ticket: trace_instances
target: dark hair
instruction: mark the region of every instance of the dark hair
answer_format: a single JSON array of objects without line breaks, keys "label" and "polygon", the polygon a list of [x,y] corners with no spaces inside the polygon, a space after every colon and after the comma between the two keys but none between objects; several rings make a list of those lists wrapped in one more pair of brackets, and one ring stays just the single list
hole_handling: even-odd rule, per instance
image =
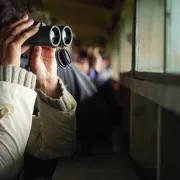
[{"label": "dark hair", "polygon": [[107,60],[108,56],[106,53],[107,52],[102,51],[101,50],[100,55],[102,58],[102,60]]},{"label": "dark hair", "polygon": [[27,13],[27,10],[20,0],[0,0],[0,27],[11,24],[18,20],[23,16],[26,11]]},{"label": "dark hair", "polygon": [[86,51],[82,50],[80,53],[80,59],[87,58],[88,58],[88,55]]},{"label": "dark hair", "polygon": [[79,54],[79,58],[78,62],[81,63],[83,63],[85,59],[89,59],[88,56],[87,52],[83,50],[81,50],[81,52]]}]

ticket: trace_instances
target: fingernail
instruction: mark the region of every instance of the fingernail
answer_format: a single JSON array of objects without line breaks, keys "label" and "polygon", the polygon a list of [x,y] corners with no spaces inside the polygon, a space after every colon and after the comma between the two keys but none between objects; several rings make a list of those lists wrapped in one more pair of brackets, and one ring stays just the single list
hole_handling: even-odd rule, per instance
[{"label": "fingernail", "polygon": [[25,13],[23,17],[25,19],[27,19],[28,18],[28,14]]},{"label": "fingernail", "polygon": [[35,31],[38,31],[40,29],[37,27],[35,27]]},{"label": "fingernail", "polygon": [[35,21],[33,19],[29,19],[29,23],[33,23]]}]

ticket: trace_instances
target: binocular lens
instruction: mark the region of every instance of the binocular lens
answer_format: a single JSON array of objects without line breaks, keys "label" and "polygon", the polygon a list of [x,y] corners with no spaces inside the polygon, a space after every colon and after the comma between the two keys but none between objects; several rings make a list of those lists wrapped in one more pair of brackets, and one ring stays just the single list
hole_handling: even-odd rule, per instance
[{"label": "binocular lens", "polygon": [[50,34],[50,39],[53,43],[54,42],[56,38],[55,39],[55,35],[54,31],[51,31]]},{"label": "binocular lens", "polygon": [[60,43],[61,39],[60,35],[60,31],[58,27],[54,26],[54,28],[53,26],[50,32],[50,40],[53,45],[56,46]]},{"label": "binocular lens", "polygon": [[67,46],[71,44],[72,42],[72,38],[73,40],[72,36],[73,37],[71,29],[69,26],[65,26],[62,30],[62,40],[64,45]]}]

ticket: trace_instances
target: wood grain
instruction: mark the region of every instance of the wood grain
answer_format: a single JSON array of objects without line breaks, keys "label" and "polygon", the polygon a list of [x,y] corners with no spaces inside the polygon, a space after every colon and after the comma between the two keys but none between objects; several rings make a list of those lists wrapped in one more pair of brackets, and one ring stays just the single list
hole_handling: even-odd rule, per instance
[{"label": "wood grain", "polygon": [[153,0],[149,1],[145,0],[138,0],[137,3],[137,12],[136,33],[136,69],[137,71],[154,72],[163,72],[164,52],[164,0]]}]

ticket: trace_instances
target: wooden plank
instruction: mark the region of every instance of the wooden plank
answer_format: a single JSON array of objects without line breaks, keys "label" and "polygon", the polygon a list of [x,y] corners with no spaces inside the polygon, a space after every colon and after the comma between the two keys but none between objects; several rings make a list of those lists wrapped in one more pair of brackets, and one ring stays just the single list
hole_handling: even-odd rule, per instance
[{"label": "wooden plank", "polygon": [[56,24],[63,21],[66,23],[71,24],[76,24],[80,26],[83,25],[88,25],[104,28],[106,29],[107,27],[107,23],[103,20],[98,19],[84,18],[82,17],[78,18],[77,16],[71,16],[68,14],[64,14],[60,19],[57,14],[53,13],[51,13],[52,20],[53,19],[54,19]]},{"label": "wooden plank", "polygon": [[137,16],[136,18],[137,10],[137,0],[134,0],[133,7],[133,20],[132,35],[132,60],[131,67],[131,71],[130,71],[133,77],[135,76],[134,72],[135,74],[136,59],[136,42],[137,44],[136,39],[136,26]]},{"label": "wooden plank", "polygon": [[113,38],[114,38],[112,42],[111,56],[112,62],[111,61],[112,74],[112,78],[115,80],[119,81],[119,62],[120,64],[119,57],[120,56],[119,49],[119,28],[117,28]]},{"label": "wooden plank", "polygon": [[158,112],[157,127],[157,175],[156,179],[159,180],[160,180],[161,176],[161,132],[162,118],[161,119],[162,111],[162,107],[160,106],[158,106],[158,110],[157,114]]},{"label": "wooden plank", "polygon": [[132,93],[131,96],[132,96],[131,103],[132,108],[131,111],[131,154],[130,154],[136,166],[136,168],[145,169],[156,169],[157,148],[157,104],[151,101],[146,98],[141,96],[136,93]]},{"label": "wooden plank", "polygon": [[129,150],[130,158],[133,153],[133,121],[134,123],[133,118],[133,104],[134,98],[133,93],[130,89],[130,139],[129,146]]},{"label": "wooden plank", "polygon": [[[81,3],[96,7],[104,8],[111,9],[113,8],[113,1],[109,0],[82,0],[84,1],[80,0],[66,0],[66,2],[71,3]],[[52,1],[50,0],[43,0],[46,1]],[[61,1],[62,3],[62,0]]]},{"label": "wooden plank", "polygon": [[124,146],[124,150],[127,152],[129,152],[130,148],[130,141],[131,137],[130,126],[131,122],[130,124],[130,107],[131,91],[130,89],[123,86],[121,86],[120,89],[120,101],[119,99],[120,103],[120,126],[122,137],[123,142]]},{"label": "wooden plank", "polygon": [[[91,4],[97,6],[106,8],[110,9],[111,8],[112,10],[114,2],[115,1],[109,0],[83,0],[84,3]],[[81,2],[83,1],[81,0],[77,0]],[[75,0],[70,0],[73,1]],[[119,1],[121,0],[117,0]]]},{"label": "wooden plank", "polygon": [[106,8],[101,8],[81,3],[80,3],[61,1],[53,0],[55,1],[44,1],[45,10],[50,12],[51,16],[60,21],[63,21],[74,29],[75,34],[77,33],[80,38],[82,34],[83,35],[90,36],[94,36],[107,37],[108,33],[108,27],[111,21],[112,12],[109,10],[104,9]]},{"label": "wooden plank", "polygon": [[166,51],[167,53],[166,55],[167,57],[166,72],[171,73],[180,73],[180,38],[179,34],[180,30],[180,25],[179,21],[180,13],[180,1],[178,0],[168,0],[167,3],[166,17],[167,21],[167,47]]},{"label": "wooden plank", "polygon": [[72,29],[75,34],[77,34],[77,36],[85,35],[94,36],[105,37],[107,36],[107,32],[106,32],[105,28],[103,28],[98,26],[94,26],[83,24],[85,25],[80,25],[73,23],[74,24],[68,23],[69,27],[70,25]]},{"label": "wooden plank", "polygon": [[127,88],[131,88],[132,92],[136,93],[141,96],[143,96],[155,103],[169,110],[178,114],[180,114],[180,101],[178,97],[179,97],[180,87],[178,86],[168,85],[155,83],[148,81],[144,80],[140,80],[134,79],[130,77],[123,77],[123,81],[122,82],[120,81],[121,84],[127,86]]},{"label": "wooden plank", "polygon": [[132,29],[133,23],[132,18],[128,18],[124,20],[121,26],[121,28],[120,33],[121,31],[120,38],[120,53],[119,51],[120,57],[120,72],[127,72],[131,71],[132,65],[132,44],[131,40],[132,36]]},{"label": "wooden plank", "polygon": [[57,14],[59,18],[63,18],[63,14],[67,14],[70,16],[74,15],[76,17],[78,22],[78,18],[92,19],[97,20],[95,19],[99,19],[108,23],[112,15],[113,11],[108,9],[98,7],[89,5],[88,4],[80,3],[66,1],[52,0],[54,1],[44,0],[44,7],[46,10],[50,10],[50,12],[55,13]]},{"label": "wooden plank", "polygon": [[136,5],[136,1],[134,0],[125,0],[123,4],[123,6],[121,14],[121,18],[124,18],[122,19],[129,17],[133,18],[134,12],[133,14],[132,8],[133,10],[135,3]]},{"label": "wooden plank", "polygon": [[160,176],[160,180],[179,180],[180,178],[180,172],[179,174],[180,166],[180,143],[179,139],[180,133],[179,126],[180,128],[180,116],[172,112],[165,109],[162,109],[162,113],[161,116],[162,120],[161,131],[161,157]]},{"label": "wooden plank", "polygon": [[137,3],[137,11],[136,32],[136,69],[137,71],[146,72],[163,72],[164,54],[164,0],[153,0],[149,1],[145,0],[138,0]]},{"label": "wooden plank", "polygon": [[136,70],[135,75],[135,77],[138,79],[145,80],[157,83],[172,85],[180,85],[180,80],[179,82],[180,76],[176,74],[171,74],[167,73],[169,74],[160,73],[144,72],[137,72]]},{"label": "wooden plank", "polygon": [[[132,65],[132,47],[133,29],[133,4],[131,0],[128,4],[126,3],[124,4],[122,13],[121,14],[121,19],[119,27],[120,27],[119,30],[120,37],[119,40],[119,60],[120,62],[119,67],[119,71],[122,73],[131,71]],[[127,13],[124,13],[125,12]]]}]

